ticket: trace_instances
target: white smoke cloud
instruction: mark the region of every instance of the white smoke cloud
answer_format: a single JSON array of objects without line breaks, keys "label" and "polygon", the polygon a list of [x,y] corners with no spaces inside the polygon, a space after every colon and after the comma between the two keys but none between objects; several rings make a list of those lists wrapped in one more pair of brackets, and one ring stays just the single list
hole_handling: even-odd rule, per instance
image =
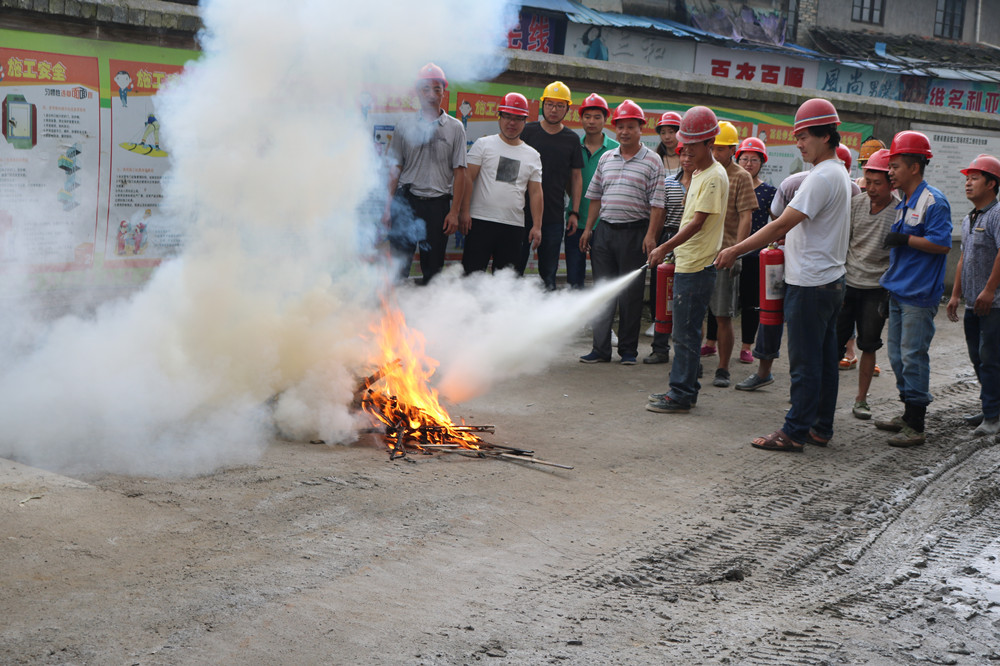
[{"label": "white smoke cloud", "polygon": [[[388,267],[372,246],[372,224],[357,212],[381,173],[358,100],[369,82],[405,90],[422,64],[434,60],[456,81],[491,77],[503,68],[498,49],[516,12],[502,2],[442,0],[379,7],[323,1],[215,0],[203,4],[205,57],[155,100],[173,167],[165,182],[164,214],[190,231],[183,256],[160,267],[141,291],[85,317],[68,316],[42,329],[27,321],[0,329],[0,388],[0,453],[30,464],[72,472],[108,471],[158,475],[195,474],[254,459],[278,432],[291,437],[351,442],[359,422],[348,408],[357,377],[368,372],[369,344],[363,337],[379,310],[378,290],[386,288]],[[448,274],[427,290],[408,289],[400,296],[417,327],[425,326],[431,353],[442,360],[441,380],[447,396],[459,399],[484,391],[497,379],[540,368],[593,307],[593,296],[543,297],[531,284],[504,275],[463,280]],[[461,312],[460,326],[436,327],[432,319],[447,295],[450,313]]]}]

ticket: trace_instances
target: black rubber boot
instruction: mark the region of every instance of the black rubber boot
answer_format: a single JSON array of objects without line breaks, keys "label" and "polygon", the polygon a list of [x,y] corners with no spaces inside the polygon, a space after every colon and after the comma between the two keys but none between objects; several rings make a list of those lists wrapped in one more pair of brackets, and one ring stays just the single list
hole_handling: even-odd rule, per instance
[{"label": "black rubber boot", "polygon": [[911,415],[909,423],[914,430],[919,433],[925,433],[925,420],[927,405],[912,405],[908,407]]},{"label": "black rubber boot", "polygon": [[888,439],[887,443],[891,446],[901,448],[908,448],[923,445],[925,441],[924,426],[926,407],[906,403],[906,409],[902,420],[905,425],[896,435]]}]

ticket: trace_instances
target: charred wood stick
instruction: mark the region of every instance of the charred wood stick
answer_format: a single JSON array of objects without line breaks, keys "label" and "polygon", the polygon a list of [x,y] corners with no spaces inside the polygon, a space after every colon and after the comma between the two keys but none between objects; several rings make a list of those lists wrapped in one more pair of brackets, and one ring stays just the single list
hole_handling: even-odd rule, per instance
[{"label": "charred wood stick", "polygon": [[487,450],[494,449],[500,449],[516,455],[533,455],[535,451],[500,445],[489,443],[485,443],[482,448]]},{"label": "charred wood stick", "polygon": [[401,359],[397,359],[392,362],[387,364],[359,381],[353,395],[352,407],[356,408],[360,406],[364,398],[366,391],[370,390],[370,387],[380,380],[392,369],[401,365]]},{"label": "charred wood stick", "polygon": [[521,456],[505,453],[496,453],[491,456],[507,460],[518,460],[523,462],[527,462],[570,470],[575,468],[572,466],[543,460],[532,457]]}]

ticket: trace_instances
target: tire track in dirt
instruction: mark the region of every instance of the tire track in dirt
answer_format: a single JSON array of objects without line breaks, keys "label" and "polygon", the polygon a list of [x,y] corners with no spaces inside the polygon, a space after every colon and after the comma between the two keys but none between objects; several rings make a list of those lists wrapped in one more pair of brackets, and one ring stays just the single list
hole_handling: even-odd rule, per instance
[{"label": "tire track in dirt", "polygon": [[[954,501],[954,482],[935,492],[942,478],[971,473],[970,459],[994,444],[986,438],[973,439],[961,420],[960,411],[978,409],[978,385],[964,380],[935,389],[936,403],[927,427],[932,438],[927,446],[902,451],[884,446],[885,434],[864,423],[838,418],[838,431],[831,449],[783,459],[779,470],[767,459],[741,470],[731,484],[740,494],[724,498],[728,507],[724,524],[713,527],[704,515],[687,515],[675,521],[687,527],[679,535],[668,535],[664,525],[614,551],[531,587],[529,598],[572,597],[591,600],[607,620],[635,621],[634,614],[612,611],[652,601],[650,613],[671,603],[684,608],[684,621],[674,625],[660,648],[673,655],[718,655],[721,644],[754,663],[819,663],[841,650],[845,641],[806,619],[780,631],[768,622],[770,608],[797,609],[804,616],[822,611],[829,617],[846,618],[877,612],[884,617],[895,602],[879,603],[881,585],[887,585],[885,565],[865,568],[862,574],[855,573],[857,562],[879,559],[867,554],[899,538],[895,527],[925,495],[942,495]],[[972,530],[979,538],[969,542],[969,528],[952,538],[944,534],[936,545],[942,559],[967,560],[990,543],[989,530]],[[740,608],[738,615],[756,620],[727,637],[715,636],[707,643],[703,632],[693,629],[727,622],[709,601],[718,600],[721,593]],[[719,501],[719,486],[704,493],[707,507]],[[889,580],[910,580],[909,575],[894,573]],[[830,466],[821,456],[836,456],[836,464]],[[996,508],[996,496],[983,505]],[[886,412],[897,408],[890,400]],[[577,631],[583,623],[575,617]]]}]

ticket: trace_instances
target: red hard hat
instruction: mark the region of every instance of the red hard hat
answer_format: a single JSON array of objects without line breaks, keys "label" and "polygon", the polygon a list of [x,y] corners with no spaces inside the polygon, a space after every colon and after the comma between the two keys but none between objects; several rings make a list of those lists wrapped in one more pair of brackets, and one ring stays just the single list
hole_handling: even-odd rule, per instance
[{"label": "red hard hat", "polygon": [[961,173],[968,176],[968,172],[975,170],[988,173],[1000,180],[1000,160],[988,154],[981,154],[974,158],[966,169],[962,169]]},{"label": "red hard hat", "polygon": [[897,133],[893,139],[889,150],[890,157],[903,154],[921,155],[929,159],[932,155],[929,142],[927,136],[920,132],[907,130]]},{"label": "red hard hat", "polygon": [[850,172],[853,165],[853,157],[849,149],[842,144],[839,144],[836,149],[837,158],[845,164],[846,169]]},{"label": "red hard hat", "polygon": [[664,126],[674,126],[679,127],[682,121],[682,118],[680,114],[674,111],[669,111],[664,113],[663,113],[657,124],[657,128]]},{"label": "red hard hat", "polygon": [[604,112],[605,117],[610,114],[610,109],[605,99],[594,92],[585,98],[579,109],[581,114],[588,109],[598,109]]},{"label": "red hard hat", "polygon": [[884,172],[888,173],[889,169],[889,150],[883,148],[873,153],[869,158],[864,166],[864,170],[871,170]]},{"label": "red hard hat", "polygon": [[641,123],[645,121],[645,115],[641,108],[632,100],[626,99],[616,108],[612,116],[612,122],[628,119],[636,119]]},{"label": "red hard hat", "polygon": [[431,80],[440,80],[447,90],[448,83],[445,75],[442,69],[433,63],[428,63],[419,70],[417,76],[418,81],[430,79]]},{"label": "red hard hat", "polygon": [[838,126],[841,122],[833,104],[826,99],[812,98],[801,104],[795,115],[793,133],[797,133],[803,128],[833,124]]},{"label": "red hard hat", "polygon": [[684,115],[678,133],[678,138],[685,143],[700,142],[716,136],[720,130],[716,115],[710,108],[703,106],[696,106],[689,109]]},{"label": "red hard hat", "polygon": [[504,96],[498,108],[498,112],[525,117],[529,115],[529,110],[528,102],[525,96],[516,92],[510,92]]},{"label": "red hard hat", "polygon": [[762,140],[756,137],[748,137],[741,142],[735,153],[738,161],[742,152],[755,152],[760,154],[763,162],[766,163],[768,158],[767,153],[766,146]]}]

